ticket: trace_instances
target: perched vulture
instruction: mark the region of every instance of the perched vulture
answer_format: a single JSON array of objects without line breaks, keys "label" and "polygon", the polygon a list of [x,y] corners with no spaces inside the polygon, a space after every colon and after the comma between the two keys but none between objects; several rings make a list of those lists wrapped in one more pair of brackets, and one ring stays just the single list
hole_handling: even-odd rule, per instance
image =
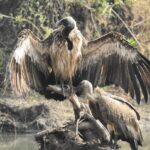
[{"label": "perched vulture", "polygon": [[10,66],[10,70],[11,84],[13,89],[15,93],[24,95],[30,91],[30,88],[45,94],[46,88],[48,84],[53,84],[58,81],[63,82],[69,80],[70,82],[74,75],[79,65],[81,57],[81,48],[83,44],[83,37],[76,25],[76,23],[72,17],[66,17],[58,22],[57,25],[59,28],[52,33],[49,37],[44,40],[41,40],[33,34],[30,30],[26,29],[21,32],[17,42],[16,48],[11,59]]},{"label": "perched vulture", "polygon": [[140,116],[139,114],[133,106],[128,102],[120,97],[109,94],[101,90],[97,86],[94,90],[92,94],[91,92],[93,89],[91,89],[92,86],[90,82],[86,81],[82,81],[80,86],[81,86],[80,90],[82,91],[81,95],[88,99],[88,104],[93,116],[101,122],[108,130],[111,136],[111,144],[112,142],[116,145],[118,140],[121,139],[122,141],[126,141],[130,144],[131,150],[138,150],[138,145],[142,145],[142,143],[143,139],[141,130],[139,124]]},{"label": "perched vulture", "polygon": [[53,32],[49,37],[44,40],[41,40],[37,37],[29,30],[23,30],[19,36],[17,45],[15,50],[12,56],[10,64],[10,70],[11,84],[14,91],[19,94],[25,95],[31,90],[29,89],[34,89],[42,94],[47,93],[47,85],[57,84],[57,81],[62,84],[69,81],[70,84],[76,85],[84,79],[88,80],[95,86],[99,85],[100,86],[114,84],[123,88],[126,93],[130,93],[131,97],[136,99],[139,104],[142,98],[147,102],[149,98],[150,90],[150,61],[146,58],[132,46],[127,42],[121,34],[114,32],[109,33],[95,40],[91,41],[87,41],[83,36],[77,27],[75,20],[71,17],[66,17],[61,20],[57,23],[58,29]]},{"label": "perched vulture", "polygon": [[[71,103],[74,111],[75,119],[75,123],[77,124],[76,129],[76,134],[80,133],[79,134],[79,136],[85,141],[92,142],[101,143],[101,145],[109,145],[110,139],[110,135],[108,131],[104,126],[99,120],[94,118],[91,112],[89,107],[86,103],[82,103],[79,99],[77,95],[75,93],[70,96],[70,89],[69,88],[65,88],[63,92],[62,91],[60,86],[58,85],[49,85],[49,89],[54,92],[60,94],[65,94]],[[75,88],[74,91],[75,92],[77,92]]]},{"label": "perched vulture", "polygon": [[[117,141],[120,140],[128,142],[130,144],[131,150],[138,150],[138,145],[142,145],[143,138],[139,124],[140,116],[138,112],[136,110],[130,103],[123,99],[119,97],[105,92],[99,88],[98,87],[93,90],[93,88],[92,84],[88,81],[84,80],[74,89],[74,92],[79,94],[79,97],[75,96],[73,96],[69,97],[69,99],[73,106],[76,120],[81,117],[81,113],[84,109],[85,110],[95,118],[95,120],[99,120],[104,126],[105,127],[103,133],[105,133],[103,137],[106,137],[106,132],[105,128],[109,131],[110,135],[110,145],[117,146]],[[82,133],[84,134],[84,138],[89,138],[88,134],[92,134],[92,137],[95,138],[97,137],[94,130],[93,129],[94,134],[88,131],[92,128],[91,120],[90,122],[90,126],[88,121],[87,123],[88,127],[86,126],[84,121],[84,127],[81,132]],[[53,85],[54,86],[48,86],[52,89],[51,90],[60,94],[61,94],[61,88]],[[67,89],[66,88],[65,93],[68,97],[69,96],[69,90]],[[101,130],[99,131],[97,129],[97,132],[102,132]],[[93,137],[95,135],[96,137]]]}]

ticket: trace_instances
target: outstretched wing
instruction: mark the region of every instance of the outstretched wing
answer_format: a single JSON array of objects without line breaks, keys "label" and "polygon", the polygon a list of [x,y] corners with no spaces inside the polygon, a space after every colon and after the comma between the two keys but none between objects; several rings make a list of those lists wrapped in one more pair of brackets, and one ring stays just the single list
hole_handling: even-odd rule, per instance
[{"label": "outstretched wing", "polygon": [[141,53],[137,51],[137,49],[131,46],[124,38],[121,34],[115,32],[111,32],[96,40],[88,42],[87,46],[83,48],[83,56],[82,61],[81,63],[75,79],[78,83],[80,79],[81,80],[86,79],[93,83],[94,86],[98,85],[101,86],[107,85],[114,84],[118,86],[121,86],[125,91],[127,94],[129,92],[132,98],[136,98],[136,99],[139,104],[141,100],[141,93],[143,93],[144,98],[147,103],[149,97],[150,91],[150,61],[144,57]]},{"label": "outstretched wing", "polygon": [[23,30],[20,34],[16,48],[11,58],[10,67],[11,86],[15,92],[16,93],[20,95],[26,95],[30,90],[30,88],[40,92],[44,91],[45,88],[49,81],[51,74],[49,70],[48,62],[44,61],[43,56],[44,54],[45,56],[47,52],[47,48],[43,45],[41,40],[40,40],[29,30]]}]

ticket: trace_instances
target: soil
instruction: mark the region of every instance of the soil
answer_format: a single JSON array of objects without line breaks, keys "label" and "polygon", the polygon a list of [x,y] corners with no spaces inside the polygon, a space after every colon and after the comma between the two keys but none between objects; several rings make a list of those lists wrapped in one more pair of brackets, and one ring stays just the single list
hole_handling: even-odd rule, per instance
[{"label": "soil", "polygon": [[[18,133],[34,133],[36,141],[39,143],[39,150],[54,149],[54,150],[61,149],[65,150],[74,149],[78,150],[79,149],[89,150],[94,148],[100,150],[105,148],[96,143],[85,142],[78,136],[76,136],[75,131],[76,126],[74,124],[74,115],[72,107],[69,100],[62,101],[58,101],[51,99],[47,99],[41,96],[34,95],[25,99],[19,98],[4,98],[0,99],[0,128],[1,132]],[[139,112],[141,116],[140,125],[143,133],[149,131],[150,125],[150,109],[148,109],[150,106],[149,104],[145,104],[137,105],[133,99],[132,102],[130,96],[124,93],[122,89],[117,88],[113,87],[105,87],[104,90],[112,93],[116,95],[119,95],[128,100],[134,105]],[[111,148],[105,147],[106,150]],[[68,125],[67,127],[68,123],[73,123]]]}]

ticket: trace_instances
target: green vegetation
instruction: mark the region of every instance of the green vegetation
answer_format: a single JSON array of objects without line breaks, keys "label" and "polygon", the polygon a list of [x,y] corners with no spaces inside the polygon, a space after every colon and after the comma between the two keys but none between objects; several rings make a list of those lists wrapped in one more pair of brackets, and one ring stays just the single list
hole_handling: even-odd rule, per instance
[{"label": "green vegetation", "polygon": [[136,41],[132,38],[128,38],[127,41],[133,46],[137,47],[138,45]]}]

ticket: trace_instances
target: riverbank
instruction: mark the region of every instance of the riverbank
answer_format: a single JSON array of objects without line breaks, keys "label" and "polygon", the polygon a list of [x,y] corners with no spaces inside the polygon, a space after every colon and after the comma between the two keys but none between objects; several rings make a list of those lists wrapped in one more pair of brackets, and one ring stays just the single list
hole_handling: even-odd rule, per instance
[{"label": "riverbank", "polygon": [[59,127],[67,122],[68,120],[73,119],[73,111],[70,103],[66,100],[62,102],[57,101],[52,99],[48,100],[41,96],[37,97],[28,97],[27,99],[17,98],[1,98],[0,101],[0,131],[4,133],[6,132],[13,133],[15,132],[20,133],[25,133],[23,134],[30,133],[36,133],[43,130],[48,129],[53,129]]},{"label": "riverbank", "polygon": [[[43,97],[38,95],[39,96],[32,95],[26,99],[18,98],[1,98],[0,101],[0,129],[1,133],[5,133],[4,135],[6,134],[16,136],[22,134],[20,135],[25,135],[28,133],[32,134],[32,141],[35,134],[39,132],[46,130],[50,131],[56,129],[63,127],[63,126],[69,122],[73,122],[74,120],[74,116],[72,107],[69,101],[68,100],[62,101],[62,102],[51,99],[48,100]],[[146,138],[146,141],[144,141],[144,148],[141,149],[147,150],[146,147],[149,147],[149,142],[147,141],[149,137],[150,121],[150,103],[149,105],[141,104],[143,105],[138,105],[132,101],[131,101],[141,115],[140,125],[145,138]],[[127,99],[131,99],[129,97],[123,93],[122,96],[123,97]],[[51,135],[46,134],[45,136],[44,134],[40,137],[44,137],[49,138]],[[123,143],[125,142],[121,142],[122,147],[127,147],[129,146]],[[115,94],[115,93],[108,88],[107,91],[108,91]],[[83,144],[80,140],[79,148]],[[122,91],[118,91],[119,95],[121,95]],[[71,134],[73,137],[73,132]],[[35,149],[36,150],[37,149],[37,145]],[[92,145],[88,145],[89,147]]]}]

